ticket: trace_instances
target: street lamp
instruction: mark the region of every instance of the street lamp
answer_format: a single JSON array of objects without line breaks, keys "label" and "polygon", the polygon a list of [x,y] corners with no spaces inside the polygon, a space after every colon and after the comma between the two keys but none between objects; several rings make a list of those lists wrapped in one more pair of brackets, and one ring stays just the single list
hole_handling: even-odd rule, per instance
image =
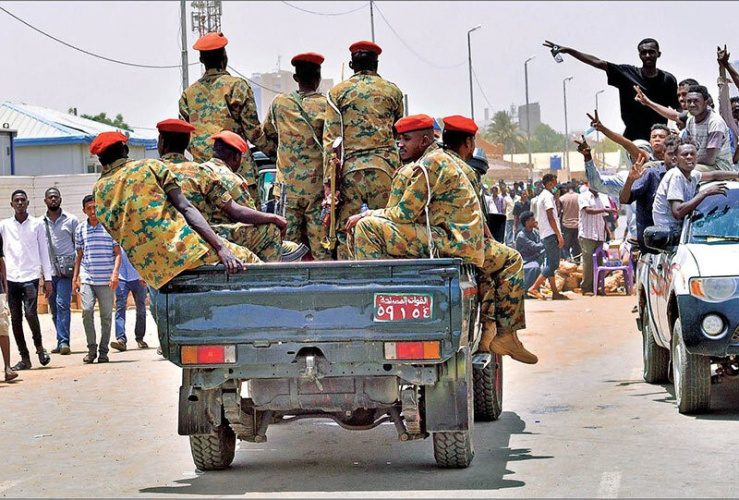
[{"label": "street lamp", "polygon": [[469,79],[470,91],[471,117],[474,122],[474,107],[473,92],[472,69],[471,46],[471,41],[470,34],[474,31],[479,30],[482,26],[478,25],[467,31],[468,51]]},{"label": "street lamp", "polygon": [[532,183],[533,181],[533,167],[531,151],[530,138],[530,118],[529,103],[528,80],[528,76],[527,63],[535,57],[533,55],[524,61],[525,75],[525,88],[526,110],[526,122],[527,144],[528,159],[529,169],[529,182]]},{"label": "street lamp", "polygon": [[[596,114],[598,114],[598,95],[604,92],[604,89],[602,89],[595,93],[595,106]],[[600,161],[602,167],[604,163],[604,149],[602,148],[602,152]],[[599,145],[599,131],[596,131],[596,141]]]},{"label": "street lamp", "polygon": [[565,165],[567,181],[570,181],[570,176],[569,155],[568,156],[569,148],[568,119],[567,118],[567,104],[566,85],[567,81],[574,79],[571,75],[563,80],[564,113],[565,129],[564,149],[564,153],[565,161],[563,161],[563,165]]}]

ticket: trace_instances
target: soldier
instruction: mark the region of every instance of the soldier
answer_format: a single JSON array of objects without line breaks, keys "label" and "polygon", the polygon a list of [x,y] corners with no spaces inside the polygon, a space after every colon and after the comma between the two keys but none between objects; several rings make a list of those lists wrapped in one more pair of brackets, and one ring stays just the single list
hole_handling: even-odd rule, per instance
[{"label": "soldier", "polygon": [[[329,91],[323,137],[324,151],[329,151],[336,137],[343,137],[343,165],[341,171],[341,181],[338,185],[341,196],[337,222],[338,259],[347,259],[351,257],[346,243],[347,237],[344,229],[350,216],[359,212],[364,202],[371,209],[381,209],[387,205],[392,176],[400,164],[392,125],[403,116],[403,94],[396,85],[380,77],[377,73],[378,57],[383,50],[373,42],[361,41],[350,46],[351,58],[350,67],[356,72],[349,79],[338,84]],[[324,154],[324,197],[329,198],[329,169],[330,155]]]},{"label": "soldier", "polygon": [[[189,149],[195,162],[202,163],[212,158],[212,145],[207,141],[211,136],[223,130],[229,130],[240,135],[258,148],[262,148],[267,144],[262,133],[253,92],[248,83],[243,79],[231,76],[226,70],[228,62],[225,47],[229,40],[221,33],[208,33],[197,40],[193,47],[200,52],[200,60],[205,67],[205,74],[195,83],[191,85],[183,92],[179,102],[179,112],[182,118],[196,127]],[[257,210],[261,207],[257,185],[258,174],[256,165],[250,153],[243,155],[239,172],[245,179]]]},{"label": "soldier", "polygon": [[280,234],[286,226],[285,220],[277,215],[258,212],[253,207],[253,201],[243,185],[243,180],[228,167],[227,162],[238,167],[247,143],[239,136],[227,131],[215,136],[214,157],[204,165],[188,161],[184,155],[193,128],[191,124],[180,120],[169,119],[156,124],[159,134],[158,149],[162,160],[178,178],[183,194],[203,215],[216,233],[227,240],[250,249],[263,261],[278,261],[280,256]]},{"label": "soldier", "polygon": [[[524,289],[523,261],[519,252],[494,240],[486,225],[484,264],[477,268],[478,294],[480,299],[483,331],[479,349],[485,352],[493,352],[500,355],[509,355],[514,359],[523,363],[534,364],[539,361],[537,357],[525,349],[517,335],[517,331],[525,328]],[[475,138],[478,128],[474,121],[465,117],[456,115],[443,118],[444,125],[443,142],[447,152],[473,182],[479,198],[481,186],[476,171],[465,162],[471,159],[475,148]]]},{"label": "soldier", "polygon": [[326,109],[326,97],[317,92],[321,79],[321,65],[325,59],[322,55],[311,52],[296,55],[290,62],[295,68],[294,80],[298,83],[298,91],[278,94],[268,110],[262,128],[268,144],[264,152],[271,154],[276,148],[277,184],[281,186],[279,206],[284,206],[284,214],[287,221],[286,239],[297,242],[301,240],[301,232],[304,227],[314,260],[331,260],[331,253],[320,245],[325,232],[321,219],[321,203],[323,199],[323,132]]},{"label": "soldier", "polygon": [[108,232],[126,252],[132,264],[147,283],[157,290],[181,272],[204,265],[224,264],[229,273],[245,267],[244,262],[260,262],[259,258],[249,250],[219,238],[213,231],[200,213],[183,195],[176,177],[161,161],[152,159],[136,160],[128,158],[127,137],[119,132],[102,132],[90,144],[90,154],[97,155],[103,167],[101,177],[93,187],[96,204],[96,215]]},{"label": "soldier", "polygon": [[357,259],[370,259],[441,256],[462,258],[463,262],[481,266],[484,260],[484,232],[480,206],[471,184],[454,160],[435,143],[433,132],[433,119],[426,115],[413,115],[400,120],[394,125],[400,136],[400,155],[403,160],[413,162],[401,168],[393,180],[390,198],[387,208],[371,210],[349,217],[345,229],[347,233],[354,233],[354,252]]}]

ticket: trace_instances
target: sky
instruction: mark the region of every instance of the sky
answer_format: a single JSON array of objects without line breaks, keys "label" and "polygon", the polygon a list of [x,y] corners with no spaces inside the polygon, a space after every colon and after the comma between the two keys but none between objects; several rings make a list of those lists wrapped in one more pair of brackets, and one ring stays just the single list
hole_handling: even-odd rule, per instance
[{"label": "sky", "polygon": [[[379,60],[379,75],[397,84],[408,97],[410,114],[423,113],[438,117],[454,114],[470,115],[467,32],[479,24],[481,28],[471,33],[471,55],[476,80],[473,85],[476,120],[481,121],[486,107],[492,113],[525,103],[524,60],[535,55],[528,65],[530,102],[540,102],[542,121],[564,132],[563,78],[574,77],[566,84],[569,132],[586,129],[590,123],[585,114],[595,109],[595,95],[599,90],[599,114],[604,124],[621,132],[617,89],[608,86],[605,73],[568,57],[558,65],[542,44],[546,39],[614,62],[640,65],[636,45],[647,36],[659,40],[662,54],[657,67],[672,73],[679,80],[694,77],[717,98],[716,46],[727,44],[734,60],[739,60],[739,43],[728,20],[739,18],[739,2],[678,1],[674,2],[580,1],[575,2],[429,1],[377,1],[374,10],[375,41],[384,49]],[[0,101],[19,102],[61,110],[76,107],[79,113],[121,115],[132,127],[153,128],[158,121],[176,116],[182,81],[180,68],[164,69],[135,68],[103,60],[74,50],[35,31],[0,10],[0,44],[3,48],[3,69],[0,81]],[[228,38],[229,64],[246,76],[290,68],[289,60],[299,52],[314,51],[324,54],[323,77],[340,81],[343,62],[346,77],[350,76],[348,47],[357,40],[371,40],[370,10],[368,1],[223,2],[222,30]],[[148,65],[176,65],[180,63],[180,2],[54,2],[0,2],[1,7],[46,33],[89,52],[125,62]],[[197,37],[187,26],[189,62],[197,62],[198,53],[191,48]],[[190,66],[190,84],[201,75],[201,65]],[[192,9],[187,1],[188,16]]]}]

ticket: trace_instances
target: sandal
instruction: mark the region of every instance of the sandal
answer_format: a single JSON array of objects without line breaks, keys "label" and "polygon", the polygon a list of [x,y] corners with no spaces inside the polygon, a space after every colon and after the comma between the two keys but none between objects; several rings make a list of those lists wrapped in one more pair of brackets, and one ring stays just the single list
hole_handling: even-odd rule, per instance
[{"label": "sandal", "polygon": [[13,372],[14,371],[18,371],[31,369],[32,364],[31,366],[30,360],[22,360],[12,367]]},{"label": "sandal", "polygon": [[4,377],[5,382],[9,382],[13,380],[19,376],[17,372],[10,370],[12,371],[6,371],[5,374],[5,379]]},{"label": "sandal", "polygon": [[545,299],[542,294],[538,291],[527,290],[527,297],[541,300],[545,300]]},{"label": "sandal", "polygon": [[83,363],[88,364],[89,364],[93,363],[96,358],[96,355],[94,354],[88,353],[83,359]]}]

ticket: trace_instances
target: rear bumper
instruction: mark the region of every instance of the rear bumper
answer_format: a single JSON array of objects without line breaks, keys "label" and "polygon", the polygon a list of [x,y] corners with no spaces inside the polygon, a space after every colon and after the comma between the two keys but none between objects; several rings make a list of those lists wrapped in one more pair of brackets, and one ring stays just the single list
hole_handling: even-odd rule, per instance
[{"label": "rear bumper", "polygon": [[[717,357],[739,354],[739,298],[719,303],[709,303],[689,295],[677,296],[679,313],[684,341],[689,353]],[[715,314],[722,318],[726,326],[724,332],[716,337],[711,337],[705,334],[700,324],[707,314]]]}]

